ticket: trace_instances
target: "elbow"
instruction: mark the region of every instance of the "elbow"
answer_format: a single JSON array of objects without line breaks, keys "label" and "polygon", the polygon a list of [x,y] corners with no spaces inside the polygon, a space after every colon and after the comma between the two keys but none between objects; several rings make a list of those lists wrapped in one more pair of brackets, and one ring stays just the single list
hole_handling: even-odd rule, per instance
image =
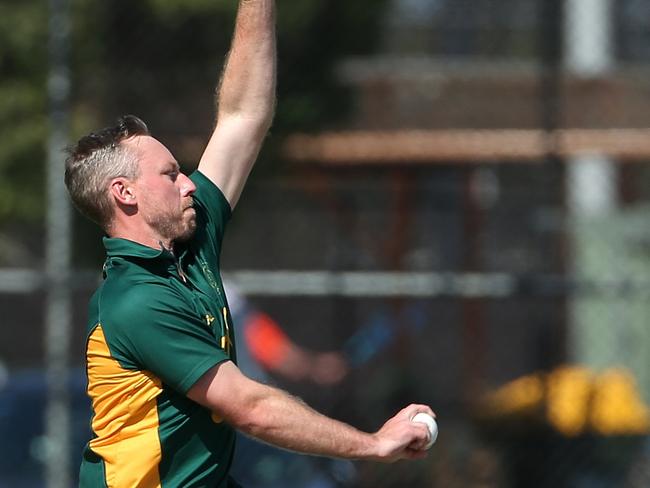
[{"label": "elbow", "polygon": [[254,128],[260,137],[265,137],[271,128],[272,126],[275,115],[275,110],[276,106],[274,101],[267,104],[252,114],[249,119],[254,124]]},{"label": "elbow", "polygon": [[254,437],[264,436],[264,433],[271,431],[277,426],[273,419],[278,420],[278,410],[275,406],[277,394],[275,389],[246,377],[234,367],[225,370],[222,385],[228,385],[227,390],[212,391],[211,402],[208,403],[209,408],[234,428]]},{"label": "elbow", "polygon": [[230,120],[240,123],[244,123],[252,132],[261,137],[265,136],[271,128],[275,116],[276,104],[275,96],[268,99],[258,99],[253,103],[245,105],[238,103],[221,103],[217,105],[217,115],[216,119],[217,123]]},{"label": "elbow", "polygon": [[267,108],[263,111],[264,115],[262,118],[265,126],[265,133],[271,129],[275,116],[277,105],[277,100],[274,96],[269,102]]},{"label": "elbow", "polygon": [[253,129],[258,137],[262,139],[267,135],[270,130],[272,126],[273,120],[273,114],[272,113],[268,114],[261,114],[257,116],[253,119]]},{"label": "elbow", "polygon": [[239,133],[244,134],[252,140],[263,141],[267,135],[272,125],[273,119],[273,111],[268,112],[260,110],[255,112],[247,112],[231,113],[223,111],[219,113],[217,120],[217,127],[222,126],[222,127],[229,126],[235,128]]},{"label": "elbow", "polygon": [[263,439],[267,437],[266,433],[268,430],[264,424],[258,420],[254,419],[250,419],[239,424],[234,426],[237,430],[245,434],[250,437],[258,439]]},{"label": "elbow", "polygon": [[229,408],[229,415],[225,417],[231,426],[249,436],[268,441],[274,439],[285,424],[284,414],[279,400],[278,393],[274,388],[265,385],[253,383],[251,390],[231,404]]},{"label": "elbow", "polygon": [[270,424],[269,420],[261,405],[260,401],[249,402],[234,410],[226,419],[231,426],[249,436],[258,438],[263,436],[268,429]]},{"label": "elbow", "polygon": [[261,142],[267,137],[272,126],[273,120],[273,112],[268,114],[261,114],[250,119],[250,123],[251,133],[255,139]]},{"label": "elbow", "polygon": [[272,126],[275,114],[275,110],[274,108],[268,112],[266,116],[262,118],[261,125],[265,136],[270,130]]}]

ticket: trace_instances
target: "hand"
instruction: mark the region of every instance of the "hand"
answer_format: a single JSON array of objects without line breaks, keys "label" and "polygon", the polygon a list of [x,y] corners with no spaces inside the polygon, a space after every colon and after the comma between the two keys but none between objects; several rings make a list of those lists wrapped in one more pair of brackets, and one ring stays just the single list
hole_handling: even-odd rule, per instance
[{"label": "hand", "polygon": [[425,447],[429,439],[429,433],[427,425],[410,420],[418,413],[423,412],[435,417],[434,412],[426,405],[411,404],[399,412],[385,423],[379,431],[374,435],[378,442],[378,453],[375,459],[382,462],[393,462],[402,459],[423,459],[428,453]]},{"label": "hand", "polygon": [[281,362],[274,367],[274,372],[289,380],[294,382],[301,381],[308,377],[311,370],[311,359],[308,353],[301,348],[292,343],[286,347],[285,354]]},{"label": "hand", "polygon": [[316,353],[313,359],[310,375],[312,380],[316,383],[322,385],[333,385],[340,382],[348,373],[348,366],[346,361],[342,354],[335,352],[327,352],[323,353]]}]

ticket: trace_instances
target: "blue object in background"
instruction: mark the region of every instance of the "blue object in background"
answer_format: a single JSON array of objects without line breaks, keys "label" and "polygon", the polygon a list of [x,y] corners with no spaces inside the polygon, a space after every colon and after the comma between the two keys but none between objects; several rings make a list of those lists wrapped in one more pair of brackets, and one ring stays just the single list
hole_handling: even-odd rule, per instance
[{"label": "blue object in background", "polygon": [[[5,383],[0,384],[0,488],[40,488],[45,486],[44,474],[45,424],[44,419],[47,396],[47,389],[44,370],[30,369],[10,372]],[[71,455],[73,463],[70,467],[72,480],[77,483],[78,466],[83,448],[90,438],[90,404],[85,392],[86,381],[83,369],[72,369],[70,373],[69,381],[71,426]]]}]

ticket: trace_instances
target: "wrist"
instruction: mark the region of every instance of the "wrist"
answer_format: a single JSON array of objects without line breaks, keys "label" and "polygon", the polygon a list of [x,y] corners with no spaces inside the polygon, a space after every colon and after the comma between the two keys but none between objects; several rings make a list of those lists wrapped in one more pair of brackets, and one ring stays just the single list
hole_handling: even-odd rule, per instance
[{"label": "wrist", "polygon": [[381,459],[382,455],[381,449],[382,445],[381,440],[377,433],[368,434],[364,433],[364,441],[361,446],[360,452],[358,458],[365,460],[377,460]]}]

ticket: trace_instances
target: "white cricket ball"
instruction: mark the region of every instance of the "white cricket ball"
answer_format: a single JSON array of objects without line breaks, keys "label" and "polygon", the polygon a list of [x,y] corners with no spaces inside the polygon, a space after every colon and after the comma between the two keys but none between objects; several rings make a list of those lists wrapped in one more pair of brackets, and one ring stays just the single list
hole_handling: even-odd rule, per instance
[{"label": "white cricket ball", "polygon": [[415,415],[411,420],[414,422],[418,422],[426,424],[428,428],[430,436],[429,437],[429,442],[426,444],[425,449],[429,449],[433,444],[436,440],[438,435],[438,429],[437,424],[434,418],[430,415],[424,412],[420,412]]}]

